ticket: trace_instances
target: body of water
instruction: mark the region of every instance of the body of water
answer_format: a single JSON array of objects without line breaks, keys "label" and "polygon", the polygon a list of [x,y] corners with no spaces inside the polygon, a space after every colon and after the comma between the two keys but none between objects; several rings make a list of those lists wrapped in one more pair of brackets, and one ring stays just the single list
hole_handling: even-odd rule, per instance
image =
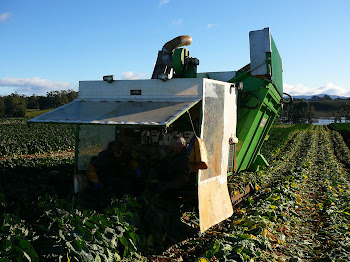
[{"label": "body of water", "polygon": [[[318,125],[327,125],[333,123],[334,123],[334,117],[319,117],[321,118],[314,119],[312,120],[316,121],[311,124]],[[342,117],[341,120],[342,123],[345,123],[345,117]]]}]

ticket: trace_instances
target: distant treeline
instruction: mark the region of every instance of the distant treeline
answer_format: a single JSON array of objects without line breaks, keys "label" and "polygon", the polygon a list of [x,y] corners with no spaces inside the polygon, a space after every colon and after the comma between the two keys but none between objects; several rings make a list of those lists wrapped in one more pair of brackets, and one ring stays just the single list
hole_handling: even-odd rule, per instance
[{"label": "distant treeline", "polygon": [[52,108],[56,108],[63,105],[73,101],[78,96],[78,92],[68,89],[70,90],[59,91],[55,91],[47,92],[46,96],[38,96],[34,95],[30,96],[20,95],[16,93],[6,96],[0,96],[0,117],[24,117],[28,109],[40,109],[40,110]]},{"label": "distant treeline", "polygon": [[[344,108],[346,104],[350,103],[350,98],[344,98],[346,97],[332,99],[331,96],[327,95],[323,95],[323,97],[321,96],[312,96],[310,99],[304,100],[309,102],[311,106],[315,109],[315,118],[322,117],[333,117],[339,114],[340,113],[344,113]],[[303,100],[304,99],[294,99],[295,102],[299,102]]]},{"label": "distant treeline", "polygon": [[335,122],[339,122],[342,117],[345,117],[346,120],[350,120],[350,99],[333,99],[326,95],[323,99],[316,96],[309,100],[301,99],[295,99],[292,103],[284,105],[282,114],[279,120],[280,122],[295,123],[311,123],[315,118],[324,117],[333,117]]}]

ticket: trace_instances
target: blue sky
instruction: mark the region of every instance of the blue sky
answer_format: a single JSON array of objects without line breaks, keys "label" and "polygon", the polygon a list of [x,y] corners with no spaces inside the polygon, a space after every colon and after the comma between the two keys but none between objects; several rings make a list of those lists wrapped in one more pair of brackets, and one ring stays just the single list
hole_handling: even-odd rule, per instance
[{"label": "blue sky", "polygon": [[283,61],[283,79],[285,91],[294,95],[301,94],[317,94],[324,93],[350,96],[350,82],[348,78],[350,66],[350,0],[323,1],[305,0],[284,1],[272,0],[231,1],[135,0],[124,1],[112,0],[93,1],[89,0],[0,0],[0,60],[0,95],[7,95],[13,92],[28,95],[34,94],[43,95],[48,91],[73,89],[78,90],[79,80],[102,80],[103,75],[114,74],[117,79],[150,79],[158,52],[167,41],[179,35],[191,35],[194,41],[188,48],[192,57],[200,59],[199,72],[214,71],[235,71],[249,63],[249,31],[270,27],[273,36]]}]

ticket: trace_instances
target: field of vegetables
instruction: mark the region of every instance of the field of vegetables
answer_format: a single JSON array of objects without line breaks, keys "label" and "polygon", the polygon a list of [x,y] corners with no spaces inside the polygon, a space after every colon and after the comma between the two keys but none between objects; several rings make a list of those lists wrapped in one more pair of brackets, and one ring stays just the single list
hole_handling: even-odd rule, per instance
[{"label": "field of vegetables", "polygon": [[64,150],[70,150],[74,149],[75,141],[75,128],[73,125],[51,124],[27,124],[24,119],[12,119],[0,122],[0,157],[15,156],[31,154],[38,154],[61,151]]},{"label": "field of vegetables", "polygon": [[[283,125],[272,129],[269,138],[262,151],[271,165],[255,173],[246,172],[230,177],[229,186],[232,196],[238,191],[242,191],[245,184],[250,183],[256,192],[236,206],[233,217],[198,236],[198,218],[195,210],[187,209],[176,200],[164,200],[155,195],[144,195],[138,198],[127,196],[118,199],[112,192],[104,192],[98,195],[92,191],[82,194],[74,194],[72,186],[73,157],[51,155],[28,158],[28,154],[44,154],[48,152],[70,150],[74,147],[74,128],[65,126],[54,126],[57,137],[45,137],[42,130],[49,130],[52,126],[30,127],[19,121],[0,124],[0,132],[9,136],[1,136],[0,149],[6,148],[6,139],[13,142],[13,148],[1,150],[0,173],[0,262],[11,261],[190,261],[350,261],[350,152],[340,133],[326,126],[298,125]],[[25,142],[16,144],[17,139],[34,142],[40,149],[29,150]],[[9,134],[16,129],[20,131]]]}]

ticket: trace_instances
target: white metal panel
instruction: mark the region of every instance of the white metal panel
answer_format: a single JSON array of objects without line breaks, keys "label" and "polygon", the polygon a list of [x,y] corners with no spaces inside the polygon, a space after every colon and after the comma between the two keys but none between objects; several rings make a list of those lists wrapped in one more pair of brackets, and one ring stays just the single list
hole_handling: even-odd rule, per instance
[{"label": "white metal panel", "polygon": [[[117,80],[110,83],[106,81],[79,81],[79,99],[86,99],[97,98],[100,99],[120,99],[122,98],[131,100],[146,99],[152,100],[170,98],[178,100],[191,100],[201,98],[203,86],[203,79],[191,78],[184,79],[172,79],[165,82],[157,79],[141,80]],[[131,95],[131,90],[140,90],[141,95]]]},{"label": "white metal panel", "polygon": [[[237,113],[237,89],[230,83],[219,81],[205,79],[205,87],[203,101],[203,111],[201,133],[201,137],[206,142],[211,144],[206,145],[208,150],[209,156],[214,162],[214,154],[216,163],[219,168],[215,171],[203,171],[200,176],[202,181],[211,177],[227,174],[227,169],[229,154],[229,138],[236,139]],[[220,149],[218,153],[210,152],[218,143]],[[209,175],[204,175],[204,173],[213,173]]]},{"label": "white metal panel", "polygon": [[205,231],[212,226],[231,216],[233,212],[233,210],[227,186],[227,173],[229,153],[229,137],[236,137],[237,109],[236,98],[237,90],[229,83],[211,80],[206,80],[202,105],[203,105],[203,114],[201,132],[201,137],[205,143],[208,151],[208,169],[204,170],[199,170],[198,175],[198,189],[200,226],[201,232]]},{"label": "white metal panel", "polygon": [[270,28],[265,28],[261,30],[252,31],[249,33],[250,49],[250,57],[251,65],[250,65],[252,70],[251,73],[253,75],[262,75],[267,74],[267,70],[266,63],[264,62],[266,59],[266,52],[271,52],[271,37]]},{"label": "white metal panel", "polygon": [[222,72],[205,72],[197,73],[197,77],[202,78],[206,78],[216,80],[223,81],[227,82],[234,78],[236,75],[236,71],[226,71]]},{"label": "white metal panel", "polygon": [[222,169],[223,170],[227,171],[229,155],[229,141],[231,137],[233,141],[237,141],[236,133],[237,127],[237,102],[238,92],[236,88],[235,87],[225,88],[225,95],[224,118],[224,135],[222,147],[223,152]]}]

